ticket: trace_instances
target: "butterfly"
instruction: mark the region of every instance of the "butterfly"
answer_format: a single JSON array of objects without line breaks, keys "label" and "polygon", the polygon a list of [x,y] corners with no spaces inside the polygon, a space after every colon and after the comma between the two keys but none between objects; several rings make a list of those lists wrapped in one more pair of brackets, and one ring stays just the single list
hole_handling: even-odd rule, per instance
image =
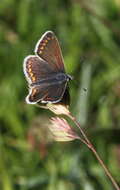
[{"label": "butterfly", "polygon": [[29,89],[29,93],[26,98],[26,102],[29,104],[44,103],[57,103],[61,101],[66,102],[67,98],[69,98],[68,81],[72,79],[73,78],[69,75],[65,73],[64,63],[60,47],[57,38],[53,32],[51,31],[47,31],[41,38],[37,43],[34,51],[35,55],[30,55],[25,58],[23,64],[23,69],[27,82],[28,80]]}]

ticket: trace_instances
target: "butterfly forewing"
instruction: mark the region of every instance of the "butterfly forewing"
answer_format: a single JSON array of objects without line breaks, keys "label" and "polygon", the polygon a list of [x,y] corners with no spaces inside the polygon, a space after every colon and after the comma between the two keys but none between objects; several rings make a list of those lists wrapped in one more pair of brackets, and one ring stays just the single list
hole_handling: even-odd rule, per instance
[{"label": "butterfly forewing", "polygon": [[29,56],[27,56],[24,61],[24,72],[27,79],[30,84],[37,82],[39,82],[41,80],[46,78],[47,77],[52,76],[52,75],[54,71],[52,67],[50,67],[50,65],[45,61],[37,56],[31,55]]},{"label": "butterfly forewing", "polygon": [[58,40],[57,39],[54,33],[50,31],[46,32],[38,42],[35,48],[35,53],[43,59],[48,62],[51,67],[55,69],[53,70],[57,72],[61,71],[64,72],[64,68],[63,59],[61,51]]}]

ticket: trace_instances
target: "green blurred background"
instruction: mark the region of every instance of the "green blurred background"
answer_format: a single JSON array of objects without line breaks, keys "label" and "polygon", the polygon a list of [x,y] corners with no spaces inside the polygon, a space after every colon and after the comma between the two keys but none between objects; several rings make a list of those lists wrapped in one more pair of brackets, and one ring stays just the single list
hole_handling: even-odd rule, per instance
[{"label": "green blurred background", "polygon": [[51,138],[50,134],[46,126],[50,117],[54,115],[50,112],[25,103],[25,98],[28,92],[27,85],[23,72],[23,67],[22,63],[25,56],[32,54],[36,43],[43,33],[49,30],[54,31],[58,38],[61,46],[65,62],[66,71],[74,77],[74,81],[70,82],[71,105],[70,110],[78,119],[99,153],[118,183],[120,183],[120,1],[118,0],[0,0],[0,95],[1,99],[0,104],[0,190],[7,190],[73,190],[77,189],[84,190],[112,190],[113,186],[106,176],[103,170],[96,160],[94,156],[84,145],[77,141],[64,143],[54,142]]}]

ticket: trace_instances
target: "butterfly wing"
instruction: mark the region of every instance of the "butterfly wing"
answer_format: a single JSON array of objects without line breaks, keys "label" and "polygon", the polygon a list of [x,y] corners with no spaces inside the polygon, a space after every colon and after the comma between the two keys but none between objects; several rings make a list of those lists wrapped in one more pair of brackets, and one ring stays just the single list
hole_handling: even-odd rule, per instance
[{"label": "butterfly wing", "polygon": [[66,87],[67,83],[66,81],[62,83],[51,84],[53,85],[46,83],[42,83],[42,84],[37,86],[37,85],[31,88],[29,94],[26,98],[26,102],[30,104],[34,104],[38,102],[45,103],[52,102],[50,103],[55,103],[59,102],[62,98],[64,94]]},{"label": "butterfly wing", "polygon": [[52,75],[54,72],[53,70],[47,62],[39,57],[38,56],[30,55],[31,56],[27,56],[24,60],[23,69],[24,69],[24,73],[28,82],[30,83],[28,84],[31,84],[35,82],[39,82],[39,81],[48,77]]},{"label": "butterfly wing", "polygon": [[54,71],[58,72],[62,71],[60,72],[65,72],[64,66],[63,59],[61,51],[58,40],[57,39],[55,35],[52,31],[49,31],[45,33],[38,42],[35,48],[35,54],[36,54],[46,61],[47,62],[48,62],[51,67],[54,68]]},{"label": "butterfly wing", "polygon": [[[60,101],[55,104],[61,104],[67,107],[69,107],[70,103],[70,97],[69,90],[68,85],[65,90],[64,94]],[[45,105],[45,102],[43,106],[43,102],[42,104],[40,101],[36,104],[39,106],[43,108],[47,108],[46,106],[47,102]]]},{"label": "butterfly wing", "polygon": [[64,104],[62,105],[69,106],[70,104],[70,97],[68,84],[67,86],[64,93],[63,98],[59,101],[61,102],[57,102],[60,104]]}]

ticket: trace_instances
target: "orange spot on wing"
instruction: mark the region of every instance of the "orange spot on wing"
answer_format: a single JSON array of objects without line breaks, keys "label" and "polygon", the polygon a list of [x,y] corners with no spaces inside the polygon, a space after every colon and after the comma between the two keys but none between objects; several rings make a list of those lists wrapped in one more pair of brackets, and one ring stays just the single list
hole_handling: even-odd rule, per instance
[{"label": "orange spot on wing", "polygon": [[30,65],[29,63],[28,68],[31,68],[31,64]]},{"label": "orange spot on wing", "polygon": [[49,40],[52,38],[48,37],[46,38]]},{"label": "orange spot on wing", "polygon": [[33,88],[31,96],[33,99],[35,95],[37,91],[38,90],[34,89]]},{"label": "orange spot on wing", "polygon": [[32,69],[30,67],[28,71],[31,73]]},{"label": "orange spot on wing", "polygon": [[35,89],[33,89],[32,95],[34,96],[34,94],[38,91]]},{"label": "orange spot on wing", "polygon": [[46,46],[46,43],[41,44],[44,46]]},{"label": "orange spot on wing", "polygon": [[32,77],[32,81],[35,81],[37,79],[34,77]]},{"label": "orange spot on wing", "polygon": [[39,48],[42,50],[45,48],[43,46]]},{"label": "orange spot on wing", "polygon": [[34,75],[31,71],[30,74],[31,77]]}]

